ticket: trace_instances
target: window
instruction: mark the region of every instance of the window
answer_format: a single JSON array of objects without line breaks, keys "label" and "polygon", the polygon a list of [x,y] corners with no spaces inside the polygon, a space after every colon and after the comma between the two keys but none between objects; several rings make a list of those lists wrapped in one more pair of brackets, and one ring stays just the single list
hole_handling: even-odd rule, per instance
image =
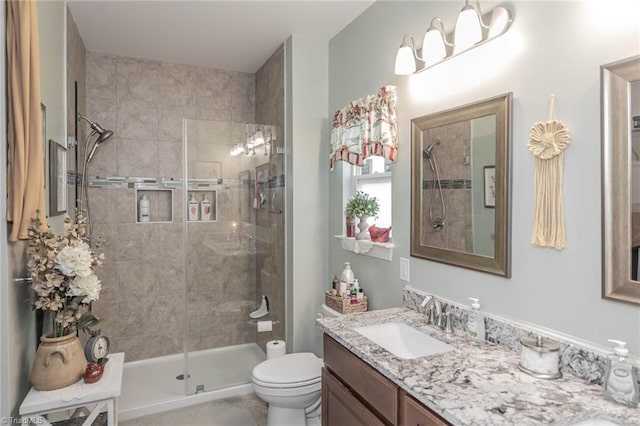
[{"label": "window", "polygon": [[380,207],[378,217],[375,221],[375,226],[386,228],[391,226],[392,222],[392,192],[391,179],[392,175],[391,168],[391,162],[383,157],[374,156],[366,159],[362,167],[350,166],[352,175],[351,195],[358,191],[362,191],[378,199]]}]

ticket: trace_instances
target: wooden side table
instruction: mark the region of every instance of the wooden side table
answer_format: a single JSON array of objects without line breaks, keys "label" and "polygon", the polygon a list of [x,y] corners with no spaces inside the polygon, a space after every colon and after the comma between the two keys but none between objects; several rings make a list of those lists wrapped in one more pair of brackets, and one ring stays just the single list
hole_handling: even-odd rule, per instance
[{"label": "wooden side table", "polygon": [[106,405],[107,410],[108,426],[114,426],[118,424],[117,417],[117,399],[120,395],[123,374],[124,352],[109,355],[102,378],[96,383],[88,384],[81,380],[70,386],[52,391],[41,391],[31,388],[21,405],[19,411],[23,421],[30,420],[35,424],[51,425],[42,415],[68,409],[84,407],[90,404],[97,404],[84,421],[83,426],[90,426]]}]

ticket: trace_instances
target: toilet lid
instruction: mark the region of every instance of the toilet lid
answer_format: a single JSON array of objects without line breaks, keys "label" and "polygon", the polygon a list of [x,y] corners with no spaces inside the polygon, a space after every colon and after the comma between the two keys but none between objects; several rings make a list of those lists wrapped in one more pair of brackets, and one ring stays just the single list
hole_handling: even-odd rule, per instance
[{"label": "toilet lid", "polygon": [[321,377],[322,360],[317,357],[312,353],[296,353],[285,355],[265,361],[254,368],[252,376],[260,382],[278,384],[289,384],[312,381]]}]

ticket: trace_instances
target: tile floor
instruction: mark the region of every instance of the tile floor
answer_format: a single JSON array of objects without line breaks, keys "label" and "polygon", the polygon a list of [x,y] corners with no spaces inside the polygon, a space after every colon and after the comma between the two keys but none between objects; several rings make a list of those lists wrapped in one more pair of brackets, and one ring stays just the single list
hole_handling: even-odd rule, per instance
[{"label": "tile floor", "polygon": [[[267,404],[254,395],[250,394],[213,401],[162,413],[138,418],[123,422],[119,422],[119,426],[267,426]],[[82,419],[74,419],[55,423],[54,426],[74,426],[82,424]],[[106,426],[106,416],[102,415],[94,422],[94,426]]]}]

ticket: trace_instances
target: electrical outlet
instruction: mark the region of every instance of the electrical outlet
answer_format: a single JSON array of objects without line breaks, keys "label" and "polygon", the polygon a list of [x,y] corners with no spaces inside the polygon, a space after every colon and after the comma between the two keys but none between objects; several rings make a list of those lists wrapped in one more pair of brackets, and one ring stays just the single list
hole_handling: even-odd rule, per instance
[{"label": "electrical outlet", "polygon": [[409,259],[404,258],[400,258],[400,279],[404,281],[409,282],[410,280],[410,266]]}]

